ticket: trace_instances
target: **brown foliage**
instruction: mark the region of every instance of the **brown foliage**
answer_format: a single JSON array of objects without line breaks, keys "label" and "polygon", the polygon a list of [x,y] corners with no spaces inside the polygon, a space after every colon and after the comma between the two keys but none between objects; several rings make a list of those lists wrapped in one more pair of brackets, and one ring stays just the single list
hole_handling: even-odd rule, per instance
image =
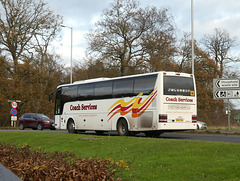
[{"label": "brown foliage", "polygon": [[48,99],[49,93],[53,91],[58,85],[62,83],[62,78],[65,76],[63,72],[64,68],[56,62],[55,58],[49,55],[45,57],[44,64],[41,65],[37,62],[31,63],[26,61],[19,65],[18,73],[16,73],[14,77],[10,76],[9,70],[11,67],[8,62],[4,57],[0,57],[0,106],[1,110],[0,119],[0,126],[10,126],[10,114],[11,106],[8,100],[21,100],[17,108],[18,112],[18,116],[20,116],[24,113],[29,112],[36,112],[45,114],[52,118],[54,103],[49,103]]},{"label": "brown foliage", "polygon": [[[78,158],[72,153],[62,153],[56,152],[52,154],[48,154],[43,152],[37,151],[31,151],[29,146],[26,144],[18,148],[14,145],[10,145],[0,144],[0,156],[1,164],[12,171],[15,174],[23,180],[36,181],[42,181],[40,180],[48,181],[59,180],[63,181],[86,180],[90,181],[93,180],[102,180],[100,181],[109,180],[115,180],[113,177],[119,169],[119,166],[108,159],[103,161],[97,158]],[[122,180],[119,178],[115,179],[118,180]]]}]

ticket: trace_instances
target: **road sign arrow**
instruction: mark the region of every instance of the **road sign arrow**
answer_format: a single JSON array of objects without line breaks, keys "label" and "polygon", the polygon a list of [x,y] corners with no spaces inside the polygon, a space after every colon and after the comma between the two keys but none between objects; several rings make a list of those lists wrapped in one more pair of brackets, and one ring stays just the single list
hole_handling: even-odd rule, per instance
[{"label": "road sign arrow", "polygon": [[216,99],[240,99],[240,79],[213,79],[213,98]]},{"label": "road sign arrow", "polygon": [[238,88],[239,86],[239,79],[219,79],[221,80],[217,80],[216,83],[216,87],[219,88]]},{"label": "road sign arrow", "polygon": [[220,83],[219,85],[220,81],[219,79],[216,83],[216,85],[219,89],[220,87]]}]

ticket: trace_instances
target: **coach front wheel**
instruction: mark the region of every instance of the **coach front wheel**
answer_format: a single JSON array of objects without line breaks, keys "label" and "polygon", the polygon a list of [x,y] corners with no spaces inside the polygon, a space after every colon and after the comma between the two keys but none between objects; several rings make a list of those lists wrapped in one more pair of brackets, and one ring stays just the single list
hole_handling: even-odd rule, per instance
[{"label": "coach front wheel", "polygon": [[71,133],[76,133],[74,121],[73,120],[69,120],[67,126],[68,132]]}]

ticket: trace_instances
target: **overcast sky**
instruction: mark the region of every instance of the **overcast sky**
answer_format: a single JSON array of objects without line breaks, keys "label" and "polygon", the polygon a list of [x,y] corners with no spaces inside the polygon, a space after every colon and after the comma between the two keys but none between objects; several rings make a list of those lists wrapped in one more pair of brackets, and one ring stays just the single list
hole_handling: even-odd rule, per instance
[{"label": "overcast sky", "polygon": [[[73,62],[81,62],[85,55],[85,50],[87,46],[84,36],[90,29],[94,29],[94,24],[100,17],[104,9],[109,8],[109,4],[114,2],[114,0],[45,0],[48,4],[50,9],[54,11],[57,14],[63,16],[64,24],[73,28]],[[231,37],[236,37],[239,39],[238,44],[240,45],[240,1],[236,0],[193,0],[194,10],[194,33],[195,39],[199,40],[204,35],[213,33],[214,28],[219,28],[227,30],[230,34]],[[173,17],[179,33],[182,32],[191,32],[191,0],[139,0],[141,7],[154,6],[158,8],[168,8]],[[70,56],[70,29],[64,27],[61,32],[62,40],[53,44],[55,51],[61,55],[63,59],[62,63],[69,66]],[[235,48],[236,53],[240,46]]]}]

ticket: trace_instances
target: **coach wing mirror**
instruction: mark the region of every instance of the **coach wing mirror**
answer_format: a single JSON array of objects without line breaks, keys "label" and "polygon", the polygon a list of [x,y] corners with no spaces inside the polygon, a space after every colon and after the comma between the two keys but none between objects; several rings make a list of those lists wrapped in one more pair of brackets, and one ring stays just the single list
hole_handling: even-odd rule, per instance
[{"label": "coach wing mirror", "polygon": [[52,100],[53,94],[49,94],[49,102],[52,103]]},{"label": "coach wing mirror", "polygon": [[53,94],[58,90],[56,90],[52,91],[49,95],[49,102],[52,103]]}]

